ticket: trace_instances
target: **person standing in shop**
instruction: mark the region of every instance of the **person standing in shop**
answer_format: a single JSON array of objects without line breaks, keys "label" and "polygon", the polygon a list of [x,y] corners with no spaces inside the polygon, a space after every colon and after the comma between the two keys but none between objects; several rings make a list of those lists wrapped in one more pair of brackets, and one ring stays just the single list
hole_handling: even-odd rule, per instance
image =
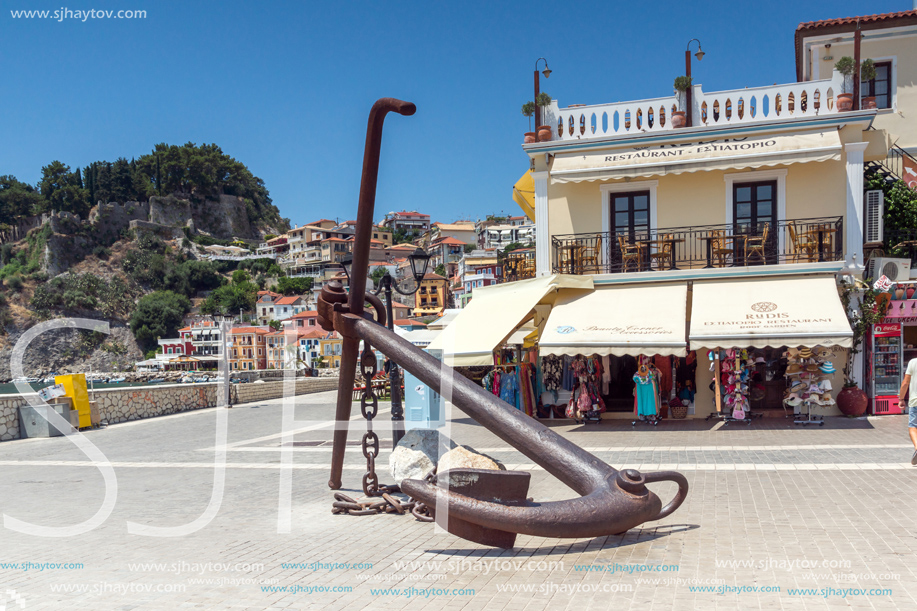
[{"label": "person standing in shop", "polygon": [[[911,465],[917,465],[917,358],[910,360],[907,367],[899,393],[899,406],[903,409],[908,408],[909,416],[909,435],[911,440],[915,447],[915,450],[911,460]],[[909,391],[909,399],[906,404],[905,396]]]}]

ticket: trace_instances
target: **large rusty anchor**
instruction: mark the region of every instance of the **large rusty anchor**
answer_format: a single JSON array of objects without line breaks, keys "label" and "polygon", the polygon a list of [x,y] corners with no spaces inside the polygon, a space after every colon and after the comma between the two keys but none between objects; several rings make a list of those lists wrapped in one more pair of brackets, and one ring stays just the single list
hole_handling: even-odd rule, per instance
[{"label": "large rusty anchor", "polygon": [[[448,518],[443,525],[450,533],[481,544],[511,548],[518,534],[555,538],[582,538],[618,534],[648,521],[663,519],[677,509],[686,498],[689,483],[681,473],[668,471],[643,474],[631,468],[620,472],[459,374],[451,376],[452,404],[581,495],[575,499],[542,503],[525,501],[530,474],[522,472],[488,471],[468,469],[452,470],[438,476],[449,488],[418,480],[404,480],[402,490],[432,509],[439,502],[448,509]],[[363,339],[436,391],[442,392],[443,371],[453,372],[439,361],[364,315],[364,300],[383,120],[390,110],[407,116],[416,112],[413,104],[389,98],[378,99],[370,112],[365,151],[349,294],[336,282],[326,284],[318,301],[319,322],[325,330],[336,330],[344,337],[337,404],[330,488],[340,488],[359,342]],[[646,484],[669,480],[679,485],[677,494],[664,508],[658,496],[646,488]]]}]

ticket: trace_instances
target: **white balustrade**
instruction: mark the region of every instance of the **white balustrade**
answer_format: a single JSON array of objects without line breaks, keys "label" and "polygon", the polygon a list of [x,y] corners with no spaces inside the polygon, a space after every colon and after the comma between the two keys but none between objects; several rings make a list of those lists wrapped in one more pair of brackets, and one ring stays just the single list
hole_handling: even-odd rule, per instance
[{"label": "white balustrade", "polygon": [[[837,113],[836,101],[838,94],[843,92],[843,76],[835,70],[831,78],[815,81],[704,93],[699,85],[695,85],[693,91],[693,123],[694,127],[779,121]],[[560,109],[555,101],[544,109],[545,124],[552,126],[552,140],[567,141],[667,131],[672,129],[671,114],[679,108],[676,97],[672,96],[646,100],[587,106],[578,105]]]}]

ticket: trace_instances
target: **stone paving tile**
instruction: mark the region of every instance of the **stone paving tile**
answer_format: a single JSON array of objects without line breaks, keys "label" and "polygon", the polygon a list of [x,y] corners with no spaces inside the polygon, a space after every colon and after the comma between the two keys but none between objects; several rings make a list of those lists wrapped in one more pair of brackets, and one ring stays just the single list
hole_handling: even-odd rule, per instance
[{"label": "stone paving tile", "polygon": [[[778,418],[712,430],[713,422],[663,422],[656,430],[632,429],[626,420],[585,427],[550,422],[551,428],[617,466],[682,464],[692,489],[685,504],[671,516],[621,535],[585,540],[550,540],[521,535],[512,551],[486,548],[437,532],[434,526],[398,516],[356,517],[329,514],[328,451],[294,451],[295,465],[317,467],[293,471],[293,532],[277,533],[281,406],[279,401],[236,407],[229,413],[229,464],[247,467],[226,469],[226,490],[218,513],[209,525],[189,535],[165,538],[128,534],[127,521],[160,526],[187,524],[202,514],[210,499],[214,471],[200,466],[214,461],[215,409],[114,426],[86,435],[112,460],[136,465],[117,468],[118,501],[104,525],[78,537],[49,539],[3,529],[0,562],[81,562],[83,570],[0,570],[0,597],[9,589],[22,595],[31,609],[385,609],[409,605],[413,609],[799,609],[917,609],[917,534],[912,521],[917,472],[889,467],[909,460],[904,419],[831,420],[823,427],[801,429]],[[98,469],[71,465],[86,459],[67,439],[0,443],[0,512],[36,524],[73,525],[97,513],[105,493]],[[507,448],[503,441],[458,414],[449,436],[478,448]],[[541,501],[569,498],[574,494],[542,470],[532,470],[531,494]],[[296,419],[330,417],[333,393],[298,398]],[[794,594],[790,588],[892,588],[891,596]],[[350,448],[346,459],[345,488],[356,494],[362,467],[359,448]],[[576,566],[611,567],[615,565],[677,565],[677,572],[583,571]],[[372,569],[316,570],[282,567],[282,563],[372,563]],[[780,592],[695,592],[697,586],[738,588],[780,587]],[[182,570],[182,564],[243,563],[237,572],[210,568]],[[329,439],[328,429],[298,433],[296,441]],[[517,451],[493,454],[511,463],[532,464]],[[414,587],[411,596],[387,596],[371,590]],[[263,585],[302,588],[299,592],[262,592]],[[114,588],[155,588],[162,585],[176,590],[121,592]],[[653,487],[666,500],[675,490],[669,483]],[[87,593],[64,593],[60,586],[81,586]],[[863,578],[863,573],[895,574],[883,579]],[[10,462],[54,460],[57,466]],[[799,568],[810,561],[838,566]],[[474,596],[451,593],[461,588],[474,588]],[[183,467],[154,467],[158,463],[188,463]],[[449,590],[444,595],[429,594],[428,587]],[[314,591],[310,588],[347,589],[351,591]],[[442,563],[400,567],[400,563]],[[857,581],[837,581],[853,573]],[[744,469],[766,464],[775,469]],[[159,564],[138,569],[133,563]]]}]

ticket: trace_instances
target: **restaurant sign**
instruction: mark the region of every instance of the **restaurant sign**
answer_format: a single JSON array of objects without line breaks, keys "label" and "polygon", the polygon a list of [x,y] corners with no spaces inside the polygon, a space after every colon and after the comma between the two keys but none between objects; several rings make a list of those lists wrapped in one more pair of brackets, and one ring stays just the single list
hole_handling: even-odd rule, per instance
[{"label": "restaurant sign", "polygon": [[[717,160],[736,160],[790,154],[825,155],[832,156],[840,150],[841,144],[836,130],[796,133],[782,133],[759,136],[742,136],[726,138],[710,138],[674,143],[665,143],[608,150],[592,153],[569,153],[556,155],[551,171],[553,177],[605,170],[686,165]],[[677,171],[675,166],[664,172]],[[714,166],[694,169],[716,169]],[[813,157],[809,160],[821,160]]]}]

